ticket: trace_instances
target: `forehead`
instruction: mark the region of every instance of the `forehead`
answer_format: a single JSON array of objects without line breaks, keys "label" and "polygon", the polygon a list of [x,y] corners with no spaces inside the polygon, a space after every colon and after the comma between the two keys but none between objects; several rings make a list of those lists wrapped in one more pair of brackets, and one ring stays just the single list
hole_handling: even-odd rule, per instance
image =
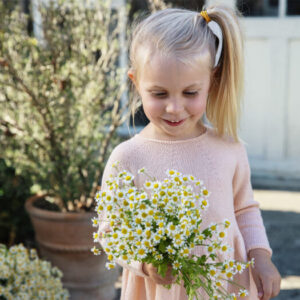
[{"label": "forehead", "polygon": [[205,84],[210,78],[210,57],[209,53],[205,53],[193,60],[189,59],[188,62],[185,62],[180,59],[176,58],[175,55],[165,55],[157,53],[148,57],[150,58],[145,61],[142,68],[140,69],[139,80],[141,84],[146,84],[147,86],[154,85],[163,86],[176,85],[177,87],[186,86],[196,83],[200,84]]}]

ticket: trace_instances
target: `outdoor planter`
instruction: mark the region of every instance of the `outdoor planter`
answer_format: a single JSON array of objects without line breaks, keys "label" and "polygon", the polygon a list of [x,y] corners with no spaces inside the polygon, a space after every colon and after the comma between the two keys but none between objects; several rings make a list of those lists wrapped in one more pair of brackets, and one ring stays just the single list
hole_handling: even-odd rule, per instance
[{"label": "outdoor planter", "polygon": [[58,267],[64,274],[62,280],[64,287],[68,289],[71,295],[71,300],[81,300],[85,299],[90,300],[112,300],[115,296],[115,291],[114,284],[118,275],[116,270],[109,271],[105,269],[106,256],[103,254],[96,256],[91,252],[91,248],[94,246],[93,237],[94,228],[92,227],[91,218],[97,214],[91,212],[77,213],[67,213],[50,211],[38,208],[33,205],[35,201],[42,198],[44,196],[34,196],[26,200],[25,207],[30,216],[35,232],[35,236],[41,257],[50,261],[53,265]]}]

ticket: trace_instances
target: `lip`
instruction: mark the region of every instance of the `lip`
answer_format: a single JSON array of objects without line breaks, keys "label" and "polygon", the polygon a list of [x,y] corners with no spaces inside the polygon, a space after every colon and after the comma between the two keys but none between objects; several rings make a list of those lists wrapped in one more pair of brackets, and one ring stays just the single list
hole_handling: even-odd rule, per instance
[{"label": "lip", "polygon": [[181,125],[186,119],[181,120],[177,122],[172,122],[168,120],[163,119],[165,122],[166,123],[170,126],[175,127]]}]

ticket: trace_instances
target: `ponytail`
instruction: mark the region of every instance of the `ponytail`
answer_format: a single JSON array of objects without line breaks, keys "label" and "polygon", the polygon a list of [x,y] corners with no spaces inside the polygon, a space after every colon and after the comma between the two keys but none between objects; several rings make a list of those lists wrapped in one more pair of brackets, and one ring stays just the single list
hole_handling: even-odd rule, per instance
[{"label": "ponytail", "polygon": [[210,19],[218,23],[222,30],[223,38],[223,46],[222,53],[219,64],[215,69],[212,78],[211,86],[207,104],[206,115],[211,124],[216,128],[217,132],[220,136],[227,135],[233,137],[235,141],[239,140],[237,132],[241,113],[240,105],[244,90],[244,62],[243,51],[244,47],[243,36],[238,18],[241,14],[227,6],[221,5],[213,5],[206,8]]}]

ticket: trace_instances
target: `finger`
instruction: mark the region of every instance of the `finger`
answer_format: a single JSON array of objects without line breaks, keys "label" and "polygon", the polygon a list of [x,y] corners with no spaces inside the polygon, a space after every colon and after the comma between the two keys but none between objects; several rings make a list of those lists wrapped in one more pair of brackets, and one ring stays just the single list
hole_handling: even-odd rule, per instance
[{"label": "finger", "polygon": [[156,277],[155,280],[156,283],[159,284],[163,285],[172,284],[172,281],[164,278],[163,279],[160,277]]},{"label": "finger", "polygon": [[161,281],[166,282],[168,283],[166,284],[173,283],[171,282],[175,279],[174,278],[171,274],[167,274],[165,275],[167,276],[163,277],[159,275],[158,275]]},{"label": "finger", "polygon": [[256,274],[256,271],[252,269],[253,274],[253,278],[255,282],[257,288],[258,294],[258,296],[261,300],[262,298],[264,293],[263,292],[263,288],[262,283],[260,279]]},{"label": "finger", "polygon": [[158,284],[167,284],[171,283],[171,281],[170,274],[167,274],[167,272],[165,277],[164,277],[159,274],[157,268],[153,266],[151,266],[149,272],[151,274],[150,277]]},{"label": "finger", "polygon": [[172,275],[172,270],[170,269],[171,270],[167,270],[165,277],[158,275],[160,278],[160,282],[162,282],[162,284],[172,284],[175,280],[175,279]]},{"label": "finger", "polygon": [[271,296],[271,297],[275,297],[276,296],[280,293],[280,288],[281,280],[279,277],[279,280],[275,280],[273,283],[273,292]]},{"label": "finger", "polygon": [[174,279],[173,278],[172,273],[172,267],[169,266],[167,270],[165,278],[169,279],[170,280]]},{"label": "finger", "polygon": [[263,292],[263,296],[262,300],[269,300],[271,298],[273,285],[273,281],[267,278],[263,278],[262,280]]}]

